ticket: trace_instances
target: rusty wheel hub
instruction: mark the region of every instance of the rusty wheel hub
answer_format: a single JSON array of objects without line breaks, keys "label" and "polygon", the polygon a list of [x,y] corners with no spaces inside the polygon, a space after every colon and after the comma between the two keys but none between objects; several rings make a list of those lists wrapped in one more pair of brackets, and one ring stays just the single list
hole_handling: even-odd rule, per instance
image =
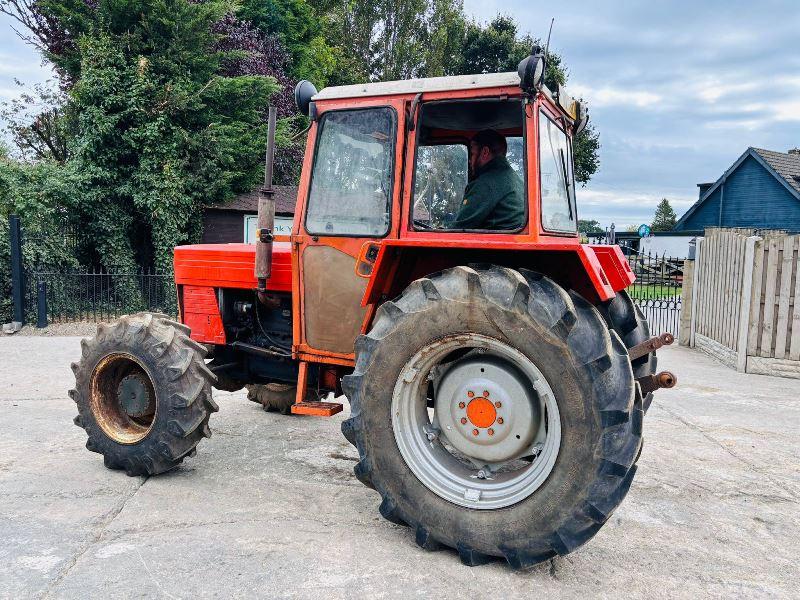
[{"label": "rusty wheel hub", "polygon": [[96,366],[91,376],[91,386],[90,407],[95,420],[107,436],[121,444],[132,444],[140,441],[150,433],[155,417],[157,406],[155,390],[151,379],[144,367],[135,357],[126,353],[115,353],[104,357]]}]

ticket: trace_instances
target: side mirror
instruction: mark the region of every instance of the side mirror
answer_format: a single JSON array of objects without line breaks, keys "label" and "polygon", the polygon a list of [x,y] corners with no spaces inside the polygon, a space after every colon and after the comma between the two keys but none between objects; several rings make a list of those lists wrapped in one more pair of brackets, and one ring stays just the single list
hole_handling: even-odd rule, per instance
[{"label": "side mirror", "polygon": [[311,101],[312,97],[317,94],[317,89],[309,80],[302,80],[297,83],[294,92],[295,103],[299,112],[305,116],[309,116]]},{"label": "side mirror", "polygon": [[577,102],[577,117],[574,123],[573,128],[573,132],[576,137],[579,134],[585,129],[587,125],[589,120],[589,116],[586,104],[582,101]]},{"label": "side mirror", "polygon": [[534,93],[542,87],[543,83],[545,68],[545,60],[543,54],[538,53],[530,55],[521,61],[518,66],[518,72],[520,79],[520,86],[522,90],[530,94]]}]

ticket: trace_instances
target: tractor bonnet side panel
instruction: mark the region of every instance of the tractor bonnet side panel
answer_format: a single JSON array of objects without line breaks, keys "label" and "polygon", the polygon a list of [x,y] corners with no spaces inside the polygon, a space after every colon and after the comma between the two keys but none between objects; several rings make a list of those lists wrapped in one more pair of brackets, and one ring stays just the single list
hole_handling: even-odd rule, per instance
[{"label": "tractor bonnet side panel", "polygon": [[[256,289],[257,283],[254,273],[255,261],[255,246],[248,244],[203,244],[176,247],[174,253],[175,282],[179,289],[182,322],[191,328],[191,338],[196,341],[209,344],[225,344],[226,338],[217,299],[217,289]],[[272,275],[267,282],[267,290],[281,292],[291,292],[291,251],[289,242],[274,242],[272,258]]]}]

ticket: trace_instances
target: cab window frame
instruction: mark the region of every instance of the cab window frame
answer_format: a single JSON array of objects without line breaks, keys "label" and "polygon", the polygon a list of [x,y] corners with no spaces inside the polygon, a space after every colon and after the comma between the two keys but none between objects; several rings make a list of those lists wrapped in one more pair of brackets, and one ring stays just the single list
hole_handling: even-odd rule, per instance
[{"label": "cab window frame", "polygon": [[[574,172],[573,141],[563,124],[563,120],[558,117],[554,117],[546,110],[544,105],[540,105],[538,109],[537,130],[537,150],[539,221],[541,231],[549,235],[574,238],[578,236],[578,218]],[[564,136],[567,141],[568,156],[566,160],[568,169],[572,176],[571,186],[572,190],[571,197],[568,187],[566,191],[569,207],[574,217],[575,229],[569,230],[547,229],[544,222],[544,206],[542,200],[541,172],[542,166],[541,154],[542,150],[541,138],[542,134],[542,116],[551,122]]]},{"label": "cab window frame", "polygon": [[[398,112],[392,104],[381,104],[351,108],[345,108],[339,109],[333,108],[323,111],[318,118],[314,141],[314,152],[308,184],[305,196],[305,202],[303,220],[303,227],[306,234],[321,238],[336,237],[353,238],[383,239],[391,234],[393,226],[393,210],[396,176],[398,159],[397,152]],[[311,194],[315,177],[320,146],[319,142],[324,129],[326,119],[329,115],[353,112],[361,112],[388,109],[391,117],[391,165],[387,191],[387,210],[388,218],[384,232],[380,234],[315,232],[311,230],[308,225],[309,209],[311,205]]]},{"label": "cab window frame", "polygon": [[[530,215],[528,179],[527,125],[526,103],[522,97],[511,96],[506,101],[517,101],[520,106],[522,138],[523,152],[523,166],[522,179],[524,192],[524,213],[521,226],[515,229],[435,229],[418,228],[414,223],[413,212],[414,191],[416,187],[417,165],[420,142],[420,135],[423,113],[426,106],[441,104],[474,103],[483,102],[498,102],[498,97],[487,96],[474,98],[433,100],[421,103],[417,112],[417,119],[414,125],[416,131],[412,167],[413,171],[410,187],[407,195],[409,203],[408,218],[407,226],[409,231],[417,233],[445,234],[454,233],[474,233],[504,235],[520,234],[528,228]],[[449,136],[442,139],[443,143],[433,145],[445,145],[454,143],[453,139],[463,141],[467,147],[467,159],[469,168],[471,137]],[[472,135],[476,134],[481,130],[475,130]]]}]

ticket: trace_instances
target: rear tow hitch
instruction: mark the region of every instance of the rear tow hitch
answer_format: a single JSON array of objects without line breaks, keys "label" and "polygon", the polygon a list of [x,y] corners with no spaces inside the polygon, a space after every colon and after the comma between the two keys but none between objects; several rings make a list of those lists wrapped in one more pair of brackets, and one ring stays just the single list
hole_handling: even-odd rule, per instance
[{"label": "rear tow hitch", "polygon": [[[662,333],[660,336],[654,337],[628,349],[629,359],[632,361],[645,355],[655,351],[665,345],[671,345],[674,341],[674,336],[669,333]],[[671,386],[660,386],[663,387],[673,387]]]},{"label": "rear tow hitch", "polygon": [[663,371],[658,374],[650,375],[637,379],[643,395],[661,388],[673,388],[677,383],[677,377],[672,373],[668,371]]}]

